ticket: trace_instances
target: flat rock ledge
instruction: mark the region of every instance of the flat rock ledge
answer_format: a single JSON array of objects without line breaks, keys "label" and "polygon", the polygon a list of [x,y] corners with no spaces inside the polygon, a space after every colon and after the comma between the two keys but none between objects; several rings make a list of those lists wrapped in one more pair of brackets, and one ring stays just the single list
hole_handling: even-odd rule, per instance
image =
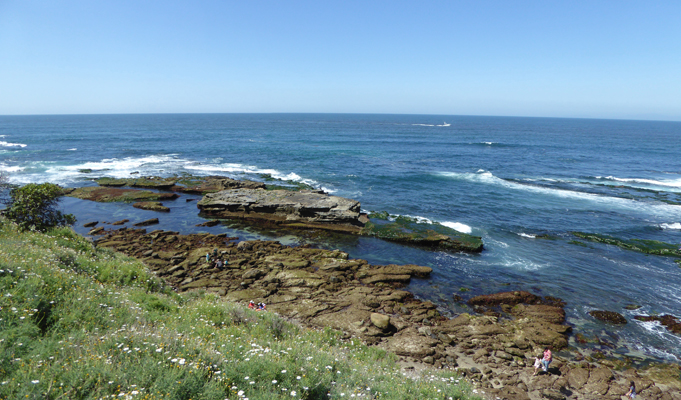
[{"label": "flat rock ledge", "polygon": [[196,204],[203,214],[213,217],[248,220],[278,226],[283,226],[299,228],[308,228],[358,233],[364,225],[360,218],[360,203],[354,200],[336,196],[331,196],[320,191],[302,191],[247,189],[236,189],[207,194]]},{"label": "flat rock ledge", "polygon": [[[681,398],[680,370],[677,364],[660,364],[638,371],[608,360],[578,361],[556,355],[556,351],[566,346],[570,327],[563,323],[564,315],[561,303],[524,292],[508,292],[480,300],[479,307],[500,307],[512,310],[512,319],[488,315],[462,314],[451,320],[441,315],[433,303],[416,299],[411,293],[400,289],[412,279],[429,277],[431,268],[414,265],[372,265],[364,260],[349,258],[345,252],[299,247],[291,248],[274,241],[243,241],[235,244],[237,238],[206,234],[180,235],[176,232],[120,228],[95,240],[96,246],[112,248],[140,259],[179,291],[202,290],[216,293],[230,300],[244,303],[250,300],[267,303],[268,309],[298,320],[306,326],[338,328],[348,338],[353,336],[397,354],[407,363],[416,362],[438,368],[456,368],[491,399],[619,399],[628,389],[628,381],[634,381],[642,398],[672,400]],[[554,360],[547,374],[533,376],[532,359],[543,351],[544,346],[553,346]],[[220,271],[205,262],[205,255],[216,251],[227,265]]]},{"label": "flat rock ledge", "polygon": [[166,193],[154,192],[146,190],[117,188],[111,187],[82,187],[80,188],[66,188],[63,192],[65,196],[73,197],[85,200],[100,202],[141,202],[158,201],[173,200],[179,197],[177,193]]},{"label": "flat rock ledge", "polygon": [[248,188],[252,189],[263,188],[267,187],[264,183],[245,180],[236,180],[222,176],[188,176],[164,178],[153,176],[145,176],[147,177],[129,178],[121,178],[123,179],[102,177],[94,180],[99,186],[120,187],[149,188],[195,194],[202,194],[216,192],[228,189]]},{"label": "flat rock ledge", "polygon": [[252,223],[266,226],[337,231],[364,236],[370,236],[385,240],[416,246],[452,251],[481,252],[483,247],[481,238],[457,232],[447,235],[430,230],[413,230],[411,226],[395,223],[378,225],[371,223],[366,215],[360,213],[360,203],[356,200],[330,195],[320,191],[303,190],[299,191],[248,189],[232,189],[206,195],[196,204],[203,215],[215,218],[239,219]]}]

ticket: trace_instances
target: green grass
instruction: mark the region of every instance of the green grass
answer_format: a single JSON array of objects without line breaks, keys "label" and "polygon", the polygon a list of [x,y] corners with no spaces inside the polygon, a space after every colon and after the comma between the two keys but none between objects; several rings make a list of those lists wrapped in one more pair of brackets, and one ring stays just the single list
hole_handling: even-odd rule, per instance
[{"label": "green grass", "polygon": [[417,378],[406,378],[395,365],[395,356],[352,340],[344,341],[336,331],[307,329],[283,320],[274,313],[249,311],[242,305],[226,302],[217,296],[200,292],[177,295],[136,260],[104,249],[97,249],[69,229],[57,229],[44,234],[19,232],[13,224],[3,221],[0,231],[0,399],[166,399],[347,399],[356,397],[375,399],[472,399],[470,386],[451,372],[432,372]]}]

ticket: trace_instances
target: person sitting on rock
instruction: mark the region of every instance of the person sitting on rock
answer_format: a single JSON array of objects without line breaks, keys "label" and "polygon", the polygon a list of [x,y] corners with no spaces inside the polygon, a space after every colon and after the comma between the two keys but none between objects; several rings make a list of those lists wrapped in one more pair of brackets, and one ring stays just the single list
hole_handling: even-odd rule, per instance
[{"label": "person sitting on rock", "polygon": [[629,391],[624,395],[627,396],[627,397],[632,399],[636,398],[636,391],[635,384],[632,380],[630,383],[630,387]]},{"label": "person sitting on rock", "polygon": [[219,258],[216,262],[215,267],[220,270],[224,269],[223,268],[223,261],[220,259]]},{"label": "person sitting on rock", "polygon": [[251,300],[248,305],[249,310],[250,309],[254,309],[256,308],[256,304]]},{"label": "person sitting on rock", "polygon": [[552,355],[551,350],[547,346],[544,350],[542,363],[543,365],[543,370],[544,372],[548,372],[548,367],[552,360]]},{"label": "person sitting on rock", "polygon": [[534,371],[533,376],[536,376],[540,367],[543,369],[542,364],[542,355],[535,357],[534,367]]},{"label": "person sitting on rock", "polygon": [[265,303],[258,303],[258,307],[257,307],[256,311],[264,311],[266,310],[266,306]]}]

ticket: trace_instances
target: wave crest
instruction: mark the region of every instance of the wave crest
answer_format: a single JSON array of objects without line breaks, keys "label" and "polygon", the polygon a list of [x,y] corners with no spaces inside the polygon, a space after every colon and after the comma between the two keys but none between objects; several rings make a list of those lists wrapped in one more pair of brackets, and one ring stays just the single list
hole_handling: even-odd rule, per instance
[{"label": "wave crest", "polygon": [[22,148],[27,146],[26,144],[16,143],[12,143],[4,141],[0,141],[0,146],[7,147],[20,147]]}]

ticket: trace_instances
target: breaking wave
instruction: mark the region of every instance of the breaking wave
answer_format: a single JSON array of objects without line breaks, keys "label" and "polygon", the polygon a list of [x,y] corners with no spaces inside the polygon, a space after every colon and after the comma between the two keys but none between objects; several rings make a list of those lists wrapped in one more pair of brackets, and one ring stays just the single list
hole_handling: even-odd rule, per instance
[{"label": "breaking wave", "polygon": [[[445,221],[443,222],[434,221],[428,218],[419,216],[405,215],[390,215],[388,218],[389,221],[394,221],[399,218],[402,217],[410,219],[417,223],[422,224],[438,224],[449,228],[455,230],[459,232],[468,234],[472,233],[472,228],[465,224],[458,222]],[[367,211],[363,210],[362,212],[372,213]]]},{"label": "breaking wave", "polygon": [[681,179],[667,180],[659,180],[640,178],[620,178],[612,176],[603,177],[601,176],[596,176],[595,179],[600,180],[611,181],[621,183],[646,184],[646,185],[666,187],[677,188],[681,188]]},{"label": "breaking wave", "polygon": [[664,223],[659,225],[661,229],[680,230],[681,230],[681,223],[677,223]]},{"label": "breaking wave", "polygon": [[240,164],[219,164],[203,163],[178,157],[176,154],[168,154],[139,157],[115,158],[93,161],[72,165],[60,165],[53,162],[36,161],[22,167],[9,167],[0,165],[0,169],[9,172],[25,171],[24,175],[10,177],[14,183],[26,183],[42,181],[48,181],[60,184],[71,185],[88,177],[83,170],[91,170],[93,175],[117,178],[127,178],[136,172],[141,176],[149,175],[160,176],[171,176],[176,174],[189,173],[196,175],[222,174],[234,177],[258,180],[261,176],[265,175],[281,181],[288,181],[306,184],[329,193],[337,192],[332,188],[322,186],[319,182],[304,178],[293,172],[286,173],[276,170]]},{"label": "breaking wave", "polygon": [[616,207],[628,210],[664,215],[681,216],[681,206],[664,204],[639,202],[635,200],[563,189],[525,184],[500,178],[485,170],[479,170],[475,173],[438,172],[438,175],[457,180],[467,181],[482,184],[500,186],[512,190],[524,191],[571,200],[580,200],[592,202],[601,205],[609,207]]},{"label": "breaking wave", "polygon": [[472,233],[472,228],[469,226],[462,223],[445,221],[440,224],[455,230],[463,233],[470,234]]},{"label": "breaking wave", "polygon": [[20,147],[22,148],[27,146],[26,144],[16,143],[12,143],[4,141],[0,141],[0,146],[7,147]]}]

